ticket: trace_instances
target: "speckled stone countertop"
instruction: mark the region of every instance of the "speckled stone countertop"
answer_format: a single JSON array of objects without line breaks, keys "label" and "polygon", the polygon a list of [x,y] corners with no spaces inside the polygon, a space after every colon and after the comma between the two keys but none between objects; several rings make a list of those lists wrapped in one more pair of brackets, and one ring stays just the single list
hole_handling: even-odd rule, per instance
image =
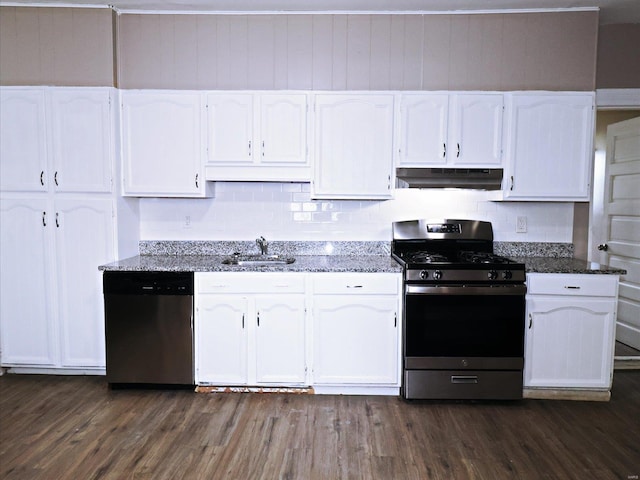
[{"label": "speckled stone countertop", "polygon": [[560,257],[528,257],[509,257],[515,261],[520,262],[525,264],[527,273],[553,273],[582,274],[616,274],[623,275],[627,273],[625,269],[616,268],[589,261],[572,258]]},{"label": "speckled stone countertop", "polygon": [[[285,265],[255,266],[226,265],[221,262],[233,253],[252,254],[259,253],[254,241],[141,241],[139,245],[140,255],[100,266],[99,270],[112,271],[182,271],[207,272],[402,272],[402,268],[390,255],[390,242],[376,241],[275,241],[269,243],[269,252],[297,259],[294,263]],[[525,264],[528,273],[616,274],[626,274],[625,270],[573,258],[574,248],[571,243],[525,242],[494,242],[494,252]]]},{"label": "speckled stone countertop", "polygon": [[346,255],[300,255],[295,257],[295,262],[287,265],[249,266],[226,265],[221,262],[229,256],[223,255],[141,255],[100,266],[99,270],[112,271],[182,271],[205,272],[365,272],[369,273],[390,272],[402,272],[402,267],[389,256],[373,255],[350,256]]}]

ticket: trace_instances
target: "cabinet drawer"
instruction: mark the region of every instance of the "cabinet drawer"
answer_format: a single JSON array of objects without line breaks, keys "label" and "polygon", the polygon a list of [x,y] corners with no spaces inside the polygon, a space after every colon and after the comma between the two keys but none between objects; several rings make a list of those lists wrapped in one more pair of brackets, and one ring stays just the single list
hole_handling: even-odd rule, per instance
[{"label": "cabinet drawer", "polygon": [[398,276],[394,274],[373,274],[336,274],[318,275],[313,277],[313,290],[315,294],[398,294]]},{"label": "cabinet drawer", "polygon": [[262,273],[264,274],[240,273],[204,273],[196,274],[196,279],[197,291],[200,293],[304,293],[305,289],[304,275],[281,273]]},{"label": "cabinet drawer", "polygon": [[618,277],[614,275],[580,274],[578,275],[570,274],[530,274],[528,277],[528,294],[549,295],[580,296],[594,296],[615,297],[617,293],[617,287]]}]

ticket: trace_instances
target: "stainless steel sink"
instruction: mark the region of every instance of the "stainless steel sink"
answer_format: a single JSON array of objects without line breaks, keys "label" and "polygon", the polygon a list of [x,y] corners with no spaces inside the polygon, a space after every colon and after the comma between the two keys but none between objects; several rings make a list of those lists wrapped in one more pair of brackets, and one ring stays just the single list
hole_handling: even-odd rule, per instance
[{"label": "stainless steel sink", "polygon": [[235,254],[223,260],[222,263],[227,265],[250,266],[259,266],[282,265],[290,264],[295,262],[295,258],[291,257],[285,257],[278,255],[259,254],[257,255],[245,255]]}]

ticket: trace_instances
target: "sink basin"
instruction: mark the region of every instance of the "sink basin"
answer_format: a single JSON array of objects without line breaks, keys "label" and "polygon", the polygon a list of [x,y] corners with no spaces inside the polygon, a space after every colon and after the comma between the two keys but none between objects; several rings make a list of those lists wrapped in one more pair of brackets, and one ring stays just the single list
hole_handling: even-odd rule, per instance
[{"label": "sink basin", "polygon": [[279,255],[245,255],[235,254],[223,260],[222,263],[227,265],[250,266],[259,266],[282,265],[290,264],[295,262],[295,258],[289,257],[283,257]]}]

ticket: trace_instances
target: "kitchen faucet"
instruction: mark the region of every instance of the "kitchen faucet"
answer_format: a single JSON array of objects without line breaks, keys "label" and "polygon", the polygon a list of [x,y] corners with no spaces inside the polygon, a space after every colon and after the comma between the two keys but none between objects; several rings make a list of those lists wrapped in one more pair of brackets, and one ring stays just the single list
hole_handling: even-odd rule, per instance
[{"label": "kitchen faucet", "polygon": [[256,239],[256,243],[259,247],[262,255],[266,255],[267,253],[268,247],[268,243],[266,239],[262,236],[260,236],[260,237]]}]

